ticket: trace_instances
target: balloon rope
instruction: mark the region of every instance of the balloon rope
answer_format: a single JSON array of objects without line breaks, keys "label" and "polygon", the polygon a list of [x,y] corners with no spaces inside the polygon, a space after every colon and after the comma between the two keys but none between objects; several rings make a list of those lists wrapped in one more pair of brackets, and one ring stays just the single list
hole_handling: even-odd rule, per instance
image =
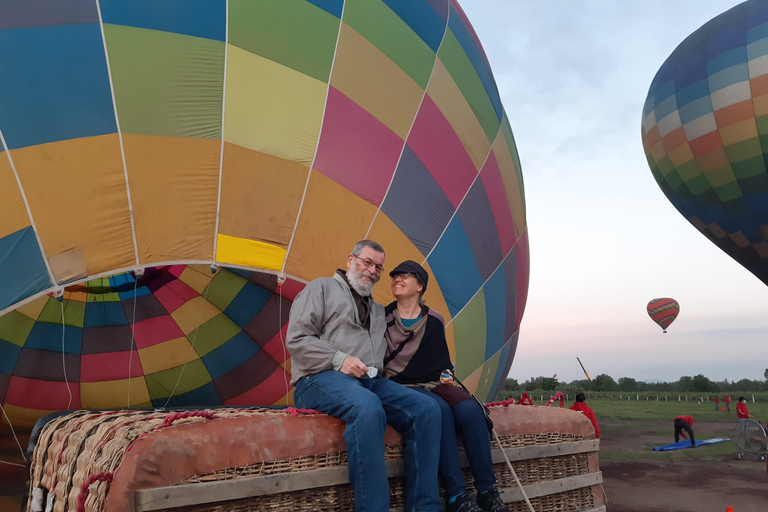
[{"label": "balloon rope", "polygon": [[62,365],[64,377],[65,384],[69,395],[69,400],[67,410],[71,409],[72,399],[73,399],[72,392],[69,385],[66,369],[65,346],[65,321],[64,316],[65,312],[64,307],[64,299],[63,296],[60,303],[61,307],[62,334]]},{"label": "balloon rope", "polygon": [[207,296],[213,283],[214,275],[206,288],[200,305],[196,329],[186,357],[178,378],[175,385],[162,409],[165,409],[169,404],[180,382],[189,360],[189,354],[193,351],[200,326],[200,318],[201,320],[204,305],[207,301]]},{"label": "balloon rope", "polygon": [[[278,280],[279,305],[278,326],[282,350],[283,358],[283,364],[285,364],[287,360],[287,351],[285,343],[285,339],[283,338],[282,329],[283,325],[282,320],[282,305],[283,301],[282,290],[282,283]],[[286,393],[285,398],[286,405],[288,405],[288,398],[287,396],[290,388],[285,367],[283,367],[283,376],[285,388]]]},{"label": "balloon rope", "polygon": [[134,289],[134,300],[131,324],[131,334],[129,354],[128,377],[127,375],[128,383],[128,389],[127,408],[131,408],[131,380],[132,360],[132,356],[134,344],[135,330],[136,326],[135,324],[136,318],[137,298],[138,276],[134,275],[135,282]]},{"label": "balloon rope", "polygon": [[[23,461],[27,462],[24,451],[18,438],[16,434],[12,424],[6,412],[0,402],[0,408],[10,428],[12,434],[20,450]],[[2,461],[1,462],[7,464],[15,465],[13,463]],[[15,464],[16,466],[20,464]]]}]

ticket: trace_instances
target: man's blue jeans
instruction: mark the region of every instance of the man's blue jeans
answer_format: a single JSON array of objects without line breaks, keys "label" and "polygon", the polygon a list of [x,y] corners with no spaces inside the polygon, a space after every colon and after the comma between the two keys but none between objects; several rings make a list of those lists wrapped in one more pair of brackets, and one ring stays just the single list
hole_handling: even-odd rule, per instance
[{"label": "man's blue jeans", "polygon": [[491,454],[489,434],[482,410],[475,400],[464,400],[451,407],[440,397],[426,389],[414,387],[414,389],[433,399],[440,407],[442,419],[441,434],[441,448],[439,462],[439,477],[446,496],[446,502],[449,498],[466,492],[466,485],[460,465],[457,444],[457,433],[461,437],[478,493],[493,489],[496,482]]},{"label": "man's blue jeans", "polygon": [[441,414],[437,403],[429,397],[382,377],[356,379],[338,371],[330,370],[304,377],[295,386],[294,401],[298,407],[318,410],[338,418],[346,422],[344,437],[346,443],[350,480],[354,491],[356,512],[389,511],[389,484],[386,473],[383,438],[387,422],[403,435],[405,443],[406,511],[428,512],[441,510],[437,473],[440,444]]}]

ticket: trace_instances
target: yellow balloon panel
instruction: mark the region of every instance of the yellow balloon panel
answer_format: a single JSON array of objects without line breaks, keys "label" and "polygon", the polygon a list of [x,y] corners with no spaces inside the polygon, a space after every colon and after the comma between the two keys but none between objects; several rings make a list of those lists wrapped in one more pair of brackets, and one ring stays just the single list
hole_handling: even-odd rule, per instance
[{"label": "yellow balloon panel", "polygon": [[250,149],[308,166],[311,164],[320,131],[327,90],[327,84],[275,62],[230,45],[228,53],[226,84],[226,103],[224,140]]},{"label": "yellow balloon panel", "polygon": [[123,407],[147,406],[151,403],[145,379],[141,376],[128,379],[94,382],[84,382],[80,384],[81,407],[91,409],[115,409],[116,403],[123,402]]}]

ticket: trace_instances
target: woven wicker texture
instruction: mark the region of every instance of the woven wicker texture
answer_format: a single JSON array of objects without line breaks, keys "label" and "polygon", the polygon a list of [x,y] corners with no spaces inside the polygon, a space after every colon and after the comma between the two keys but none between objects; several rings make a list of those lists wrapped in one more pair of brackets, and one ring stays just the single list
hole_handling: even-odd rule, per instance
[{"label": "woven wicker texture", "polygon": [[[175,425],[208,421],[201,416],[181,417],[182,413],[150,411],[127,411],[96,413],[81,411],[50,421],[41,431],[32,461],[31,488],[39,487],[54,494],[53,512],[76,512],[79,499],[84,499],[84,511],[89,512],[103,512],[110,483],[96,480],[88,486],[87,496],[81,497],[81,487],[96,475],[115,472],[134,444],[166,426],[170,419]],[[354,509],[354,500],[350,485],[341,485],[183,508],[184,512],[249,512],[273,510],[296,511],[341,511]],[[346,452],[336,451],[283,460],[260,461],[243,467],[223,468],[207,474],[198,474],[177,482],[176,485],[190,485],[202,482],[289,473],[322,468],[347,466]],[[581,454],[515,461],[513,467],[523,485],[531,484],[589,473],[588,454]],[[594,505],[591,489],[585,488],[531,500],[537,512],[575,512],[588,509]],[[565,433],[548,432],[535,434],[503,435],[499,438],[504,448],[547,445],[582,440],[581,436]],[[207,414],[220,418],[249,416],[256,417],[285,415],[285,411],[252,408],[200,411],[185,414]],[[391,507],[403,507],[404,479],[399,477],[390,480]],[[506,464],[495,464],[499,490],[516,487],[514,479]],[[403,447],[400,443],[386,446],[385,458],[389,460],[402,460]],[[524,502],[510,504],[510,510],[526,510]],[[465,470],[466,482],[471,489],[473,481],[471,474]],[[26,510],[31,512],[31,499]]]}]

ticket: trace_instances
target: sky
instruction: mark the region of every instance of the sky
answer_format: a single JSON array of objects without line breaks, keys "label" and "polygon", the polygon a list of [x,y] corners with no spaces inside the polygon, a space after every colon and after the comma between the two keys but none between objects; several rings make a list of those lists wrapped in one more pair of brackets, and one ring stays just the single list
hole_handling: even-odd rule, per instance
[{"label": "sky", "polygon": [[[549,0],[459,0],[487,53],[516,141],[524,177],[531,264],[529,294],[510,377],[521,382],[541,375],[568,382],[585,377],[575,357],[580,358],[591,378],[604,373],[618,379],[677,381],[681,376],[701,374],[714,381],[762,378],[768,364],[768,287],[703,236],[672,206],[653,178],[642,147],[641,130],[642,110],[652,78],[677,45],[707,21],[741,2],[729,0]],[[659,297],[674,297],[680,304],[681,313],[665,334],[646,314],[647,301]]]}]

